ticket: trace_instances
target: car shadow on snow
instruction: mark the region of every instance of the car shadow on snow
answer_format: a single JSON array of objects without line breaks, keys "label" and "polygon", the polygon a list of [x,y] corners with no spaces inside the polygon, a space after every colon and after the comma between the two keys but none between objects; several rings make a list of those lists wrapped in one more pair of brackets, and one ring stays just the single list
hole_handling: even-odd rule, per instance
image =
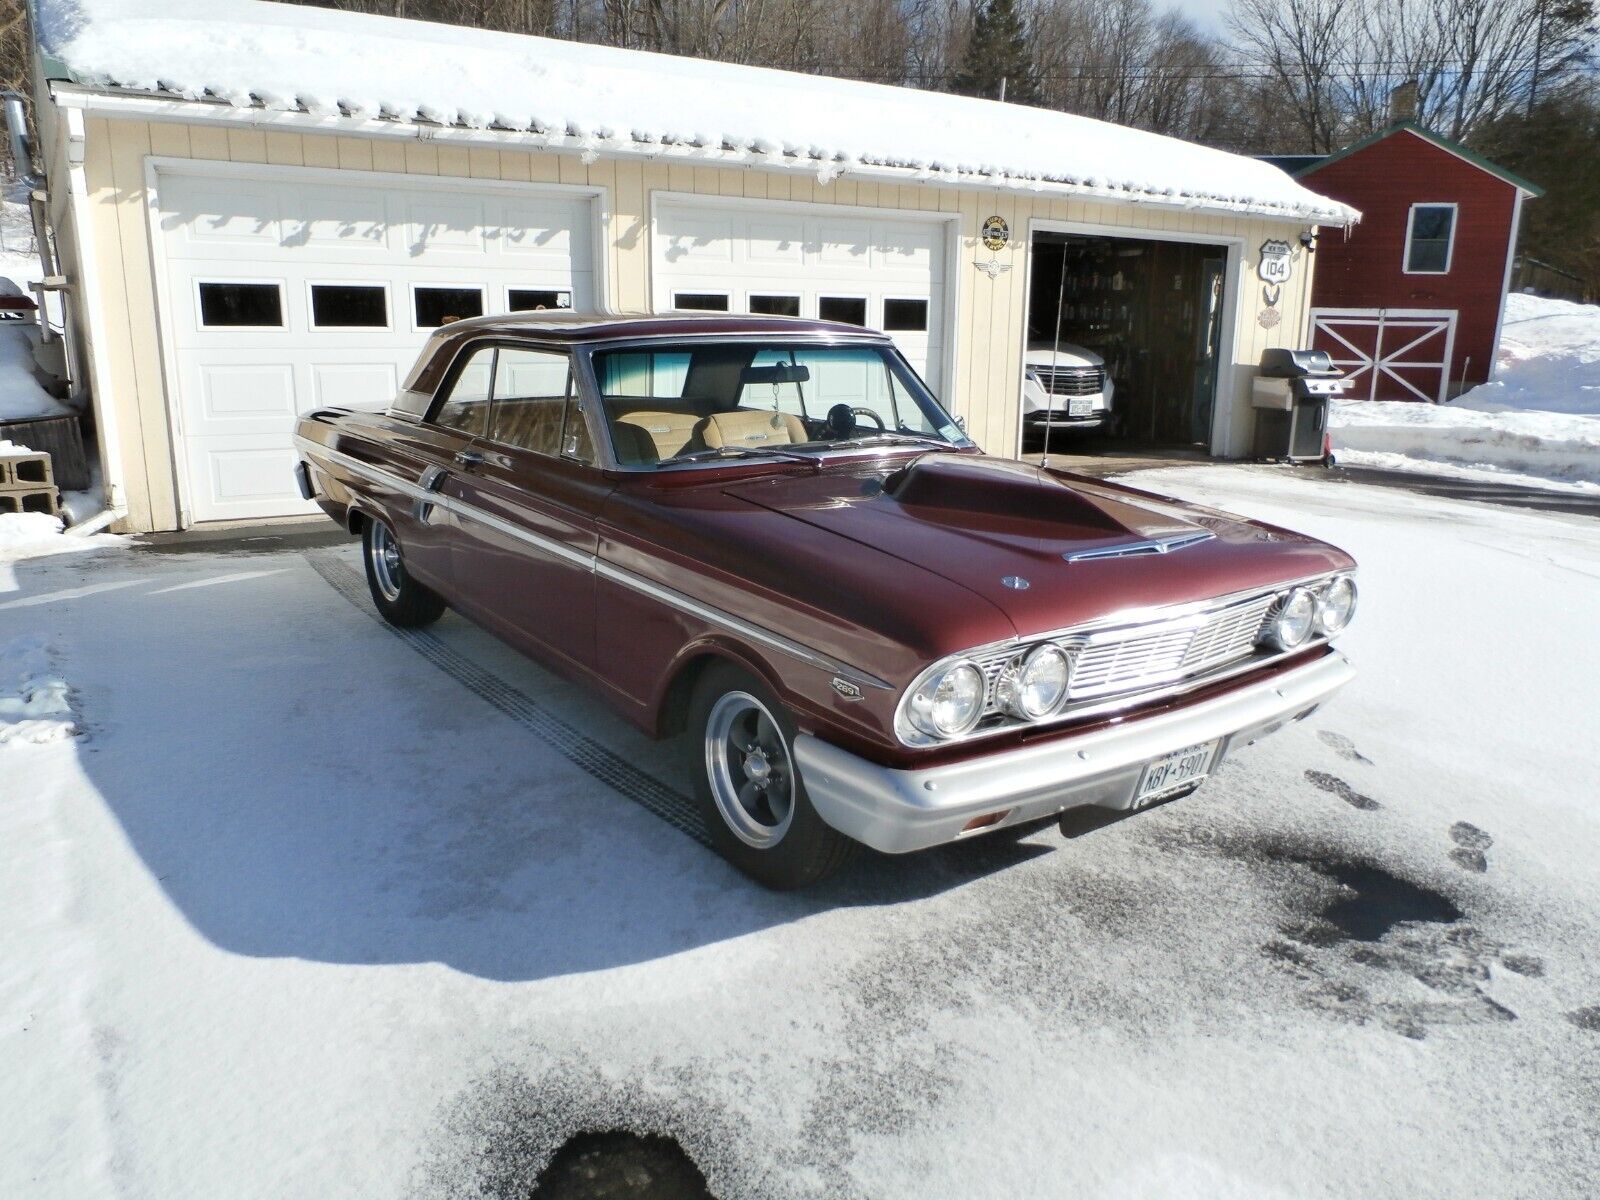
[{"label": "car shadow on snow", "polygon": [[[149,872],[183,919],[210,942],[234,954],[342,963],[438,963],[491,980],[531,980],[649,961],[854,905],[889,905],[925,899],[1051,852],[1008,831],[907,859],[864,853],[840,876],[804,894],[773,894],[747,880],[688,835],[621,794],[460,684],[325,584],[300,555],[260,556],[248,563],[138,554],[17,565],[18,591],[0,598],[58,643],[82,727],[78,761]],[[644,740],[586,695],[449,615],[438,637],[475,651],[488,668],[512,675],[520,693],[655,773],[683,749]]]}]

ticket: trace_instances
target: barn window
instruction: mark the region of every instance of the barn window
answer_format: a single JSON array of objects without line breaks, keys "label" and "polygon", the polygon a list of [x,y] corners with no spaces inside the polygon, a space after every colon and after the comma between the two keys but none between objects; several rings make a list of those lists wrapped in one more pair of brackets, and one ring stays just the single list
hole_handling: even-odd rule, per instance
[{"label": "barn window", "polygon": [[1455,204],[1416,204],[1411,207],[1406,247],[1405,271],[1411,274],[1443,274],[1449,271],[1452,254],[1454,229],[1457,210]]}]

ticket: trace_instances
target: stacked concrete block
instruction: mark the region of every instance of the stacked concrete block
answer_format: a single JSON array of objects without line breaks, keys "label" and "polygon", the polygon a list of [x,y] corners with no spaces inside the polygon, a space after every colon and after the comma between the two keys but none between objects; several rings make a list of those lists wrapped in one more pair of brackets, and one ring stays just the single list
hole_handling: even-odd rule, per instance
[{"label": "stacked concrete block", "polygon": [[37,512],[59,516],[59,498],[54,479],[50,455],[44,453],[25,452],[21,453],[0,453],[0,513]]}]

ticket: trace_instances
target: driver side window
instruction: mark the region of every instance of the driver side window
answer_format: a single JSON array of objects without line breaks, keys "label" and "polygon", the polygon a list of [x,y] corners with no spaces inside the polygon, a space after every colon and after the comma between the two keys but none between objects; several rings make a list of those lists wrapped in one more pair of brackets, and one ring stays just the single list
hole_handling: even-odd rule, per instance
[{"label": "driver side window", "polygon": [[433,419],[435,424],[461,432],[470,437],[481,437],[487,433],[495,351],[494,346],[483,346],[472,351],[449,385],[447,393]]}]

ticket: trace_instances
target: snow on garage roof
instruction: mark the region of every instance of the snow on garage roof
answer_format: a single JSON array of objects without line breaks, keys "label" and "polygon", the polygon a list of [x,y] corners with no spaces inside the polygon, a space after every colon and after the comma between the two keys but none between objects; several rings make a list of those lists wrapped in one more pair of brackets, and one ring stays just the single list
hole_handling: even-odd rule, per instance
[{"label": "snow on garage roof", "polygon": [[823,179],[856,166],[906,169],[931,182],[984,183],[1345,224],[1359,219],[1354,209],[1313,192],[1276,168],[1249,158],[1075,115],[924,91],[357,13],[243,0],[212,0],[180,14],[170,0],[38,0],[40,44],[54,71],[88,87],[129,89],[250,106],[575,137],[593,153],[629,153],[644,147],[682,146],[725,161],[815,164]]}]

